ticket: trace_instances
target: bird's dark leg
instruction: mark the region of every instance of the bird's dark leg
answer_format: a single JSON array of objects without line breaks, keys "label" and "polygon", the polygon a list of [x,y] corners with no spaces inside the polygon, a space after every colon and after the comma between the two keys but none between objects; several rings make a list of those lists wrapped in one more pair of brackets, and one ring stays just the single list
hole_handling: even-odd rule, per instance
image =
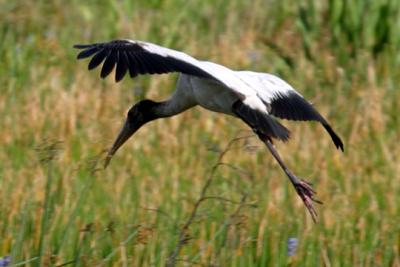
[{"label": "bird's dark leg", "polygon": [[312,189],[311,184],[306,181],[295,176],[288,168],[284,163],[277,151],[270,138],[269,137],[258,133],[258,135],[260,138],[266,145],[271,153],[277,161],[288,177],[295,188],[296,191],[302,200],[309,212],[314,222],[316,222],[317,213],[314,208],[313,203],[314,202],[321,204],[323,203],[314,198],[316,192]]}]

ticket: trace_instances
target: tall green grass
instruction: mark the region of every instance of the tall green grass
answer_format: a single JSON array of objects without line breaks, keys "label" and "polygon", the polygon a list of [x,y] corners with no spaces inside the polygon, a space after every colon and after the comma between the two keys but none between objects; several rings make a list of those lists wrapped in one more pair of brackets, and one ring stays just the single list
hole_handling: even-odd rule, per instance
[{"label": "tall green grass", "polygon": [[[255,137],[238,142],[224,157],[223,163],[216,171],[207,192],[208,199],[202,202],[185,234],[185,242],[179,251],[176,266],[400,266],[400,242],[400,200],[399,89],[400,10],[397,1],[299,1],[185,1],[181,0],[123,1],[55,1],[0,1],[0,174],[0,256],[11,255],[15,266],[163,266],[176,247],[184,224],[188,219],[208,177],[223,148],[236,136],[246,134],[248,129],[238,120],[196,108],[171,119],[156,121],[143,128],[118,153],[107,170],[101,169],[101,157],[116,135],[129,107],[141,98],[165,99],[173,92],[176,75],[147,76],[115,84],[112,79],[100,80],[97,71],[87,72],[85,62],[76,62],[72,45],[121,38],[142,39],[184,51],[200,59],[212,60],[233,68],[275,73],[285,79],[306,96],[329,121],[344,140],[345,154],[338,153],[321,127],[313,124],[283,121],[292,131],[291,142],[276,144],[286,162],[295,173],[312,181],[324,205],[318,207],[319,223],[314,225],[279,167]],[[289,237],[297,237],[300,244],[294,257],[287,257],[287,241]]]}]

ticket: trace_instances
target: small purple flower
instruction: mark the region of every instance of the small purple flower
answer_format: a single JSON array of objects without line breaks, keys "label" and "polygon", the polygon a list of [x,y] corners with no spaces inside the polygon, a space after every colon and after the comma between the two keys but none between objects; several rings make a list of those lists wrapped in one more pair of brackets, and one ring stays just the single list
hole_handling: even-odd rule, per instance
[{"label": "small purple flower", "polygon": [[10,265],[11,261],[11,257],[9,256],[5,256],[2,258],[0,258],[0,267],[6,267]]},{"label": "small purple flower", "polygon": [[290,257],[294,256],[296,252],[298,245],[298,239],[293,237],[290,237],[287,242],[287,255]]}]

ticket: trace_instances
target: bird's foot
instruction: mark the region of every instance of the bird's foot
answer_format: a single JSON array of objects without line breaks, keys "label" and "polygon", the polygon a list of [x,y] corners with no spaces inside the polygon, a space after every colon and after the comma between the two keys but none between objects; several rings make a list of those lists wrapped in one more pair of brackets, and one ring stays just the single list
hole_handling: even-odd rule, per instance
[{"label": "bird's foot", "polygon": [[315,198],[316,191],[311,188],[312,184],[302,179],[295,183],[294,182],[294,186],[296,190],[296,191],[302,200],[304,204],[309,212],[314,222],[316,222],[317,217],[317,213],[313,205],[313,202],[320,204],[324,204],[323,203]]}]

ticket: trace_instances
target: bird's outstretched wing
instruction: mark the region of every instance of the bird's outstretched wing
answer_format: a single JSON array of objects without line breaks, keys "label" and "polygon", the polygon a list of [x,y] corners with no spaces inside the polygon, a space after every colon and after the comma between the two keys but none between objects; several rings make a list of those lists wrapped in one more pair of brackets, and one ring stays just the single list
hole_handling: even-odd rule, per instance
[{"label": "bird's outstretched wing", "polygon": [[238,72],[238,75],[244,77],[249,77],[253,82],[253,87],[256,91],[258,96],[267,107],[269,114],[279,118],[298,121],[319,121],[330,135],[335,145],[338,149],[344,150],[343,143],[337,134],[333,130],[329,124],[321,114],[302,96],[291,86],[283,80],[278,77],[271,74],[251,72],[243,71],[245,72]]},{"label": "bird's outstretched wing", "polygon": [[275,116],[281,118],[291,120],[309,121],[311,120],[320,122],[329,134],[331,137],[335,145],[339,149],[344,150],[343,143],[340,138],[333,130],[329,124],[319,112],[306,100],[300,95],[294,92],[290,92],[284,95],[277,95],[277,97],[272,100],[270,105],[271,107],[270,113]]},{"label": "bird's outstretched wing", "polygon": [[141,41],[123,40],[115,40],[105,43],[98,43],[83,45],[74,45],[74,48],[83,50],[78,54],[77,59],[82,59],[91,57],[88,67],[89,70],[93,69],[103,63],[100,75],[103,78],[109,75],[116,66],[115,79],[118,82],[129,72],[130,77],[132,78],[140,74],[159,74],[173,72],[179,72],[204,78],[220,81],[220,80],[202,68],[199,61],[184,53],[174,50],[162,47],[154,44]]}]

